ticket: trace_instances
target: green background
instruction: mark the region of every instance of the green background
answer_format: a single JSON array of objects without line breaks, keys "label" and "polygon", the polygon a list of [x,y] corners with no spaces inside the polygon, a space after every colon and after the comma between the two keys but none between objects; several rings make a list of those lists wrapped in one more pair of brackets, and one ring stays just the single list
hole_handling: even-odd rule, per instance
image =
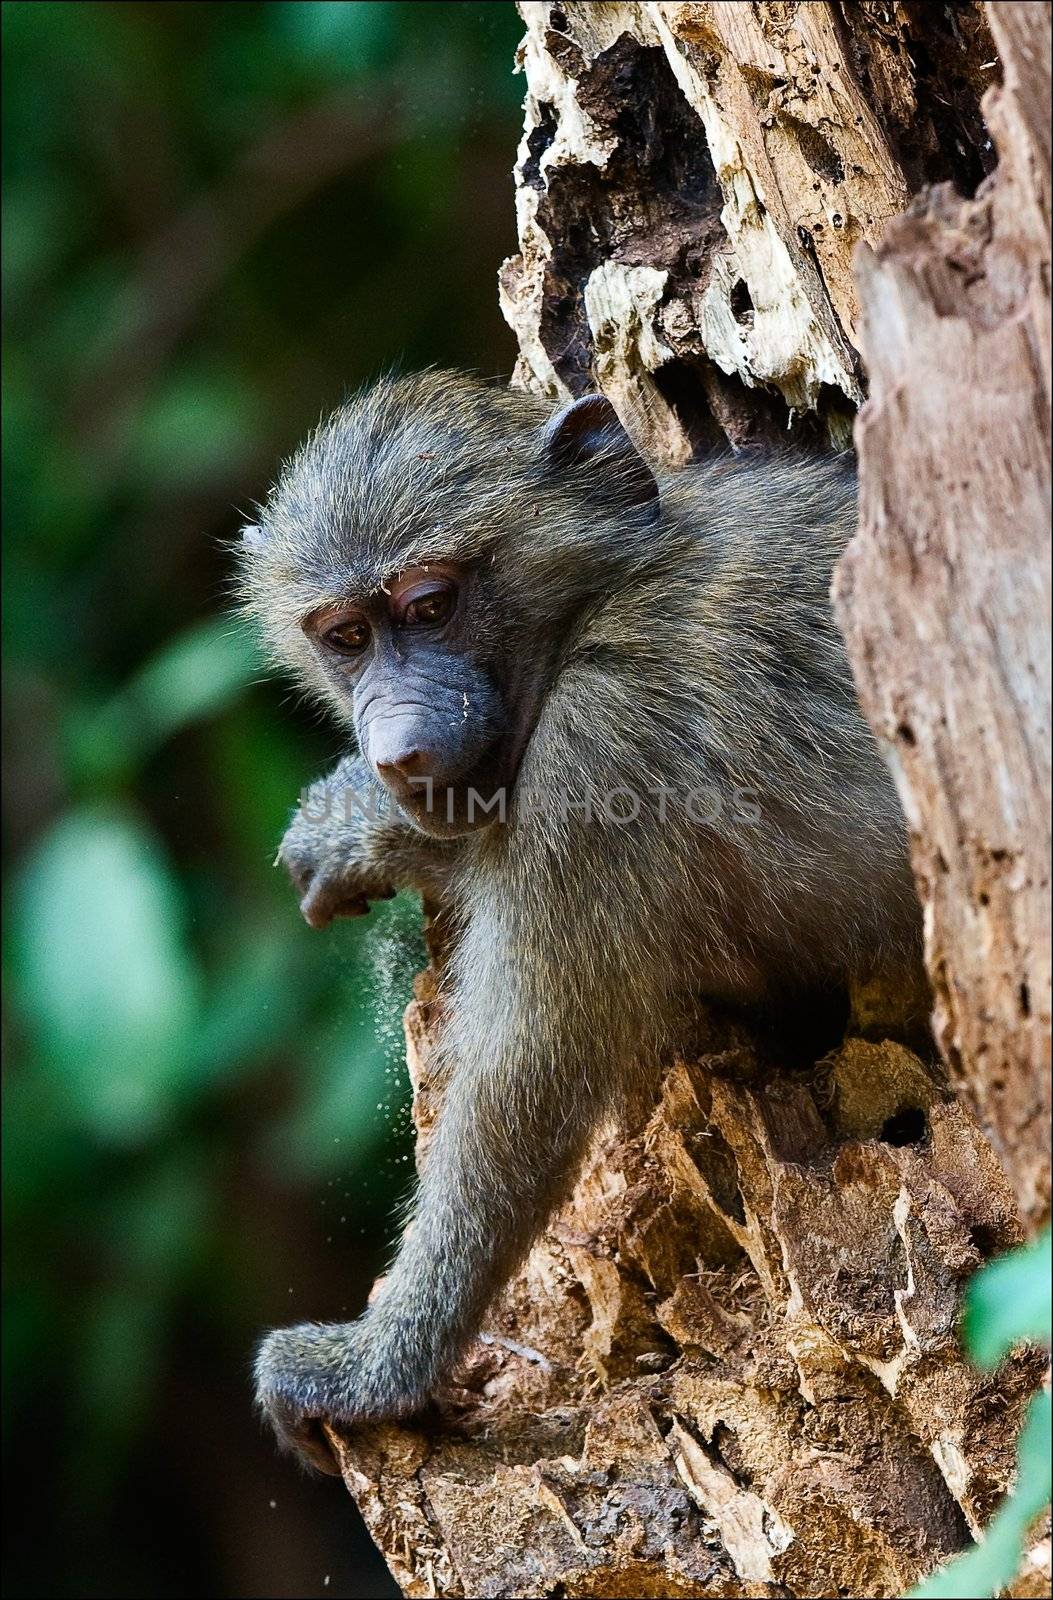
[{"label": "green background", "polygon": [[403,898],[325,936],[305,929],[273,854],[300,786],[336,759],[338,733],[269,674],[228,612],[229,543],[297,439],[347,391],[392,364],[449,363],[507,376],[516,351],[497,309],[496,266],[515,246],[511,177],[523,89],[511,70],[521,26],[511,3],[52,3],[18,0],[4,6],[6,862],[6,1328],[7,1592],[13,1595],[378,1595],[394,1591],[339,1483],[304,1480],[275,1454],[252,1413],[248,1368],[259,1331],[290,1319],[354,1314],[391,1245],[394,1209],[412,1170],[399,1020],[420,951],[419,910]]}]

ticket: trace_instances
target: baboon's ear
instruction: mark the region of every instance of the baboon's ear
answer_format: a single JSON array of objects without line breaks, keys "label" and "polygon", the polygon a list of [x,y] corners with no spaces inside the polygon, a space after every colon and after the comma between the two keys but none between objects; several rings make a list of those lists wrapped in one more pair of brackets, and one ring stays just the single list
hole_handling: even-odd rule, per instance
[{"label": "baboon's ear", "polygon": [[545,426],[543,438],[549,462],[557,469],[579,465],[595,460],[602,463],[607,475],[606,485],[628,504],[641,505],[653,502],[652,510],[657,510],[658,487],[653,474],[630,440],[609,400],[601,395],[586,395],[571,401],[552,416]]},{"label": "baboon's ear", "polygon": [[249,524],[242,527],[241,532],[241,543],[243,548],[248,551],[256,551],[262,548],[265,542],[265,534],[263,528],[258,525]]}]

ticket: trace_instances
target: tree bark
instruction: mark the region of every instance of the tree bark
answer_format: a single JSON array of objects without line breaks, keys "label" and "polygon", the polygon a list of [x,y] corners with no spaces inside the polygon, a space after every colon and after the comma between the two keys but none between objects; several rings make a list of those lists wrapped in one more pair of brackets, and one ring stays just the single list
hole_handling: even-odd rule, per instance
[{"label": "tree bark", "polygon": [[[574,1194],[489,1317],[486,1333],[426,1424],[335,1436],[350,1489],[406,1595],[740,1596],[897,1595],[979,1530],[1010,1480],[1020,1412],[1042,1365],[1026,1351],[984,1377],[964,1361],[955,1332],[960,1286],[982,1260],[1015,1244],[1048,1205],[1049,1158],[1039,1114],[1048,1101],[1050,938],[1040,896],[1049,876],[1049,686],[1041,626],[1050,574],[1041,539],[1049,469],[1048,378],[1049,8],[1036,4],[884,4],[523,4],[527,122],[516,174],[521,252],[501,269],[502,304],[521,345],[516,382],[555,397],[603,388],[645,451],[678,463],[711,446],[790,438],[812,450],[845,444],[869,377],[873,389],[859,424],[862,526],[838,573],[837,601],[868,714],[891,757],[911,829],[941,1050],[911,1049],[901,1023],[910,997],[860,992],[847,1030],[820,1059],[714,1018],[697,1060],[676,1063],[643,1122],[604,1133]],[[428,973],[406,1018],[422,1156],[441,1096],[428,1065],[442,1017]],[[1049,1581],[1033,1562],[1016,1593],[1044,1593]]]},{"label": "tree bark", "polygon": [[857,428],[861,483],[861,531],[840,569],[836,597],[865,708],[892,761],[913,835],[915,869],[927,914],[928,966],[934,984],[938,1041],[957,1083],[991,1137],[1027,1217],[1039,1222],[1049,1211],[1050,1035],[1050,571],[1048,537],[1050,493],[1050,10],[1044,5],[998,4],[988,8],[1007,83],[991,94],[985,110],[999,150],[999,171],[974,201],[939,186],[889,226],[876,253],[863,254],[858,272],[866,310],[862,341],[872,391]]}]

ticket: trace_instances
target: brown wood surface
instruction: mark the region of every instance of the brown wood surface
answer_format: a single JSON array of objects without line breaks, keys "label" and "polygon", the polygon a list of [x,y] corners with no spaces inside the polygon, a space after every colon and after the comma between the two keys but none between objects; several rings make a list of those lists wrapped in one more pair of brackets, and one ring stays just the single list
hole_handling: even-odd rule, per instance
[{"label": "brown wood surface", "polygon": [[928,964],[935,988],[937,1037],[958,1085],[991,1136],[1027,1217],[1041,1222],[1049,1213],[1050,1035],[1050,263],[1050,10],[1046,5],[1002,3],[988,7],[1007,79],[986,105],[999,156],[998,172],[974,201],[939,187],[888,227],[876,252],[862,255],[859,276],[865,307],[863,347],[872,390],[857,427],[861,482],[861,530],[838,573],[838,613],[853,652],[863,704],[889,750],[913,834],[915,867],[927,914]]},{"label": "brown wood surface", "polygon": [[[959,1290],[979,1262],[1017,1242],[1047,1204],[1049,1161],[1038,1118],[1048,1101],[1049,925],[1041,900],[1049,865],[1048,560],[1039,541],[1048,486],[1048,7],[1013,3],[982,5],[846,4],[523,4],[526,124],[516,173],[520,252],[501,269],[502,302],[521,346],[516,382],[556,397],[602,386],[644,448],[672,463],[713,445],[794,438],[806,449],[846,442],[869,375],[873,390],[860,424],[862,529],[838,573],[837,598],[866,709],[892,758],[911,826],[944,1061],[903,1024],[917,996],[857,994],[851,1024],[809,1050],[713,1017],[696,1059],[670,1069],[656,1108],[600,1139],[575,1193],[488,1319],[484,1337],[426,1420],[335,1439],[350,1489],[407,1596],[896,1596],[981,1527],[1011,1478],[1015,1433],[1041,1363],[1023,1352],[992,1377],[974,1373],[955,1336]],[[429,1068],[441,1015],[428,973],[407,1016],[422,1160],[442,1097]],[[1047,1593],[1048,1568],[1033,1560],[1014,1593]]]}]

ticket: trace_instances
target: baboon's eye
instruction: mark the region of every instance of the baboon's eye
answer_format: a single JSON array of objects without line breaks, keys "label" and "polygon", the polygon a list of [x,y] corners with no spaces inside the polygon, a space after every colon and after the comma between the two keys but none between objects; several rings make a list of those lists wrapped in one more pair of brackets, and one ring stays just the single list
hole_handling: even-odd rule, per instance
[{"label": "baboon's eye", "polygon": [[370,639],[370,628],[367,621],[360,617],[352,617],[339,620],[322,630],[319,636],[322,644],[335,653],[346,656],[359,655],[367,646]]},{"label": "baboon's eye", "polygon": [[398,620],[403,626],[438,627],[445,623],[451,616],[456,603],[457,593],[456,588],[450,584],[435,582],[430,584],[417,586],[399,596],[398,607]]}]

